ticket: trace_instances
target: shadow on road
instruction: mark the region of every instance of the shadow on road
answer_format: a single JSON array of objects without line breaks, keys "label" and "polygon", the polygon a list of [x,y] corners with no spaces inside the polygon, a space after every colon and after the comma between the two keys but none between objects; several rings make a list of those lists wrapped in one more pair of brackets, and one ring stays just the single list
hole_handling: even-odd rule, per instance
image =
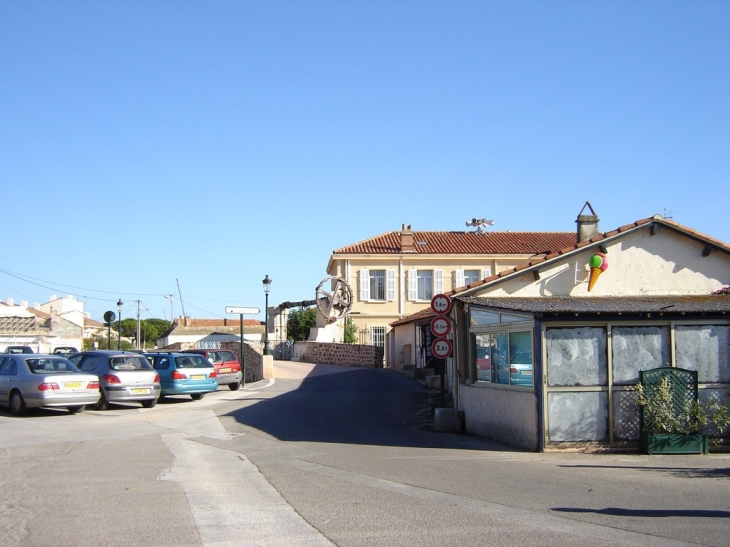
[{"label": "shadow on road", "polygon": [[615,516],[628,517],[646,517],[655,518],[678,517],[694,517],[717,518],[730,518],[730,511],[714,510],[663,510],[633,509],[607,507],[603,509],[573,508],[567,508],[560,507],[552,509],[553,511],[579,513],[591,513]]},{"label": "shadow on road", "polygon": [[581,465],[560,465],[559,467],[590,468],[603,469],[618,469],[622,470],[630,468],[630,469],[641,470],[653,473],[661,472],[688,478],[723,478],[730,479],[730,468],[713,468],[683,467],[653,467],[637,466]]},{"label": "shadow on road", "polygon": [[[428,404],[428,393],[422,385],[401,373],[390,369],[350,369],[336,374],[310,375],[303,379],[297,389],[285,392],[267,400],[259,401],[230,413],[238,422],[269,434],[282,441],[339,443],[369,445],[516,451],[520,450],[481,438],[464,434],[440,433],[422,429],[417,414]],[[283,381],[278,380],[276,385],[285,385]]]}]

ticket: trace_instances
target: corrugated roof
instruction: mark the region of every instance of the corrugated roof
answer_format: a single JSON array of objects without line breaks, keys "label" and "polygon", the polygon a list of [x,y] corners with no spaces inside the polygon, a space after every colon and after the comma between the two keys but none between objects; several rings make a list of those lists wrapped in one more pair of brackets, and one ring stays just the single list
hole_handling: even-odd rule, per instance
[{"label": "corrugated roof", "polygon": [[436,231],[413,231],[413,251],[402,251],[400,231],[391,231],[357,243],[335,250],[332,254],[399,254],[405,252],[411,254],[479,254],[492,255],[513,254],[538,255],[556,251],[574,245],[576,241],[576,233],[572,232],[458,232]]},{"label": "corrugated roof", "polygon": [[653,313],[660,314],[723,314],[730,313],[730,295],[675,295],[673,296],[636,296],[614,297],[572,297],[556,296],[534,297],[458,297],[454,298],[465,303],[501,310],[545,315],[606,313],[637,314]]},{"label": "corrugated roof", "polygon": [[[720,314],[730,314],[730,295],[725,294],[721,295],[710,295],[648,296],[616,297],[574,297],[556,296],[534,297],[454,297],[454,299],[470,305],[475,305],[507,312],[526,313],[543,316],[554,316],[580,314],[584,317],[591,314],[619,314],[628,316],[642,314],[672,315],[679,314],[687,315]],[[409,323],[426,321],[436,316],[430,307],[390,323],[392,327]]]}]

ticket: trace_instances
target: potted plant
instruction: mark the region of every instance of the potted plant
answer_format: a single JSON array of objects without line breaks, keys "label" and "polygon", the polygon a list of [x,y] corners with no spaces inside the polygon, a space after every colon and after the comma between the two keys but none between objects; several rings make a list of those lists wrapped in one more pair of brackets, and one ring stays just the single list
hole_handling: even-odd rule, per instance
[{"label": "potted plant", "polygon": [[695,382],[686,382],[685,377],[672,374],[657,376],[658,381],[645,383],[643,375],[641,383],[636,385],[637,403],[641,409],[641,450],[647,454],[676,454],[709,453],[709,436],[702,431],[708,424],[712,424],[721,432],[730,425],[730,412],[727,406],[721,405],[715,400],[704,406],[697,398],[696,372],[669,367],[664,367],[649,372],[658,372],[667,368],[675,374],[681,372],[694,373]]}]

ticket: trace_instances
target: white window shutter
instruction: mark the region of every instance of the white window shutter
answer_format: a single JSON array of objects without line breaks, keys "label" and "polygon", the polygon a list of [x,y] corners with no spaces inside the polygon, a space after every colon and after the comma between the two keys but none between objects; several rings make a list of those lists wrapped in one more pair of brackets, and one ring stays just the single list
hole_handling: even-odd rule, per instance
[{"label": "white window shutter", "polygon": [[443,270],[434,270],[434,284],[433,291],[435,295],[443,293]]},{"label": "white window shutter", "polygon": [[368,301],[370,298],[370,278],[368,269],[361,269],[360,272],[360,301]]},{"label": "white window shutter", "polygon": [[417,274],[417,270],[413,269],[409,269],[407,272],[408,278],[408,300],[413,301],[417,300],[418,292]]},{"label": "white window shutter", "polygon": [[457,269],[456,272],[456,283],[454,288],[462,287],[465,286],[465,282],[464,271],[463,269]]},{"label": "white window shutter", "polygon": [[386,272],[386,300],[391,301],[395,300],[395,270],[389,269]]},{"label": "white window shutter", "polygon": [[481,276],[482,280],[487,278],[491,276],[491,269],[492,268],[488,267],[481,270]]}]

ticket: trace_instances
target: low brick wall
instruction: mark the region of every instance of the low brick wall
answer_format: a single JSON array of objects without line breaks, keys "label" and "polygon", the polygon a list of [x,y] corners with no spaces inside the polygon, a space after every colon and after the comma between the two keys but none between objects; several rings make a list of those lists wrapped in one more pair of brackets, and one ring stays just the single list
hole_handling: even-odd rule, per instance
[{"label": "low brick wall", "polygon": [[383,368],[384,348],[367,345],[320,342],[297,342],[295,354],[302,352],[300,360],[307,363],[362,367],[369,368]]}]

